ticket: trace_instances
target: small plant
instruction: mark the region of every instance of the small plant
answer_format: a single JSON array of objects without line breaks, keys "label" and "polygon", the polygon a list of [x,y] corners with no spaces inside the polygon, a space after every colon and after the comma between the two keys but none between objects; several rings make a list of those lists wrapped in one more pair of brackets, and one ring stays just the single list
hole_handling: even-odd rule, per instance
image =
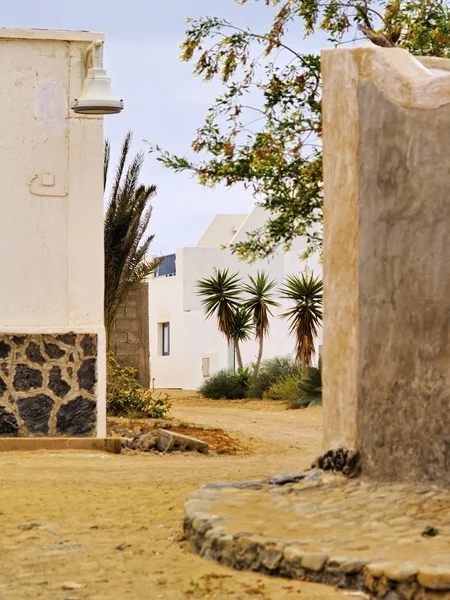
[{"label": "small plant", "polygon": [[110,351],[107,356],[107,413],[111,416],[143,417],[150,418],[165,418],[170,408],[169,397],[167,394],[158,394],[156,397],[154,391],[143,387],[136,380],[137,369],[130,367],[121,367]]},{"label": "small plant", "polygon": [[246,394],[246,389],[243,381],[239,379],[239,374],[234,374],[232,371],[224,369],[215,373],[205,380],[199,389],[202,396],[213,399],[238,399],[245,398]]},{"label": "small plant", "polygon": [[299,374],[290,374],[281,377],[264,393],[263,398],[270,400],[277,400],[289,402],[292,407],[299,408],[297,403],[299,394],[298,382]]},{"label": "small plant", "polygon": [[249,367],[245,367],[247,368],[238,369],[237,373],[234,374],[234,378],[240,383],[242,387],[246,390],[250,387],[253,377],[253,372],[251,368]]},{"label": "small plant", "polygon": [[252,398],[262,398],[265,392],[273,385],[283,377],[290,375],[296,375],[297,381],[300,373],[299,367],[289,355],[285,357],[276,357],[271,359],[267,359],[262,362],[259,369],[255,374],[251,385],[247,393],[247,397]]},{"label": "small plant", "polygon": [[439,532],[435,527],[428,525],[424,528],[424,529],[421,535],[425,537],[435,537]]},{"label": "small plant", "polygon": [[300,395],[297,401],[297,406],[305,406],[309,408],[323,405],[322,404],[322,363],[321,358],[319,358],[318,367],[308,367],[306,370],[306,377],[297,384],[300,389]]}]

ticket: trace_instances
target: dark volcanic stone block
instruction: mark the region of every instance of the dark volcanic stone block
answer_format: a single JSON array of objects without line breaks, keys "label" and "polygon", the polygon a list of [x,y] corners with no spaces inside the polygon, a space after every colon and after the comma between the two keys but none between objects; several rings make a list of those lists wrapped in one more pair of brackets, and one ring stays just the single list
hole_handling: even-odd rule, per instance
[{"label": "dark volcanic stone block", "polygon": [[4,359],[8,357],[11,349],[11,346],[7,343],[3,341],[0,341],[0,359]]},{"label": "dark volcanic stone block", "polygon": [[29,433],[36,434],[48,435],[49,431],[49,418],[54,405],[53,399],[44,394],[37,394],[37,395],[17,400],[17,404],[20,416],[22,419]]},{"label": "dark volcanic stone block", "polygon": [[57,396],[61,398],[66,396],[70,390],[70,385],[62,378],[61,369],[56,366],[51,368],[49,375],[49,387],[52,392]]},{"label": "dark volcanic stone block", "polygon": [[26,348],[26,355],[29,361],[38,364],[42,366],[45,364],[46,360],[42,354],[39,345],[31,341]]},{"label": "dark volcanic stone block", "polygon": [[7,385],[3,378],[0,375],[0,396],[3,396],[4,394],[7,390]]},{"label": "dark volcanic stone block", "polygon": [[88,334],[83,337],[80,345],[83,351],[85,357],[95,357],[97,354],[97,348],[96,337]]},{"label": "dark volcanic stone block", "polygon": [[65,354],[65,350],[59,347],[57,344],[49,342],[44,342],[45,351],[47,355],[50,359],[58,359],[62,358]]},{"label": "dark volcanic stone block", "polygon": [[57,335],[56,339],[69,346],[75,346],[76,340],[76,334],[68,333],[70,334]]},{"label": "dark volcanic stone block", "polygon": [[42,374],[39,370],[31,368],[24,364],[17,365],[14,377],[13,386],[16,391],[28,391],[32,389],[37,389],[43,386],[43,378]]},{"label": "dark volcanic stone block", "polygon": [[0,406],[0,436],[6,436],[17,437],[19,434],[19,426],[16,417],[12,413],[8,411],[2,406]]},{"label": "dark volcanic stone block", "polygon": [[92,358],[83,361],[79,369],[77,375],[79,387],[84,390],[90,393],[94,392],[96,381],[96,360]]},{"label": "dark volcanic stone block", "polygon": [[96,425],[96,403],[93,401],[82,396],[79,396],[74,399],[61,406],[57,415],[57,419],[56,426],[58,435],[75,436],[81,436],[94,434]]}]

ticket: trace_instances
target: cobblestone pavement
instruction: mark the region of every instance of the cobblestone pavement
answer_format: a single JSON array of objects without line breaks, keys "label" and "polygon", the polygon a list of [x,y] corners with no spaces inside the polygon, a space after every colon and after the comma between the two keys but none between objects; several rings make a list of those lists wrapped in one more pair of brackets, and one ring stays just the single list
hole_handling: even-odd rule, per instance
[{"label": "cobblestone pavement", "polygon": [[269,480],[231,484],[211,484],[191,494],[185,508],[185,531],[193,547],[203,556],[240,569],[247,569],[363,590],[385,600],[450,600],[450,492],[432,487],[373,483],[362,480],[351,480],[314,470],[294,482],[283,476]]}]

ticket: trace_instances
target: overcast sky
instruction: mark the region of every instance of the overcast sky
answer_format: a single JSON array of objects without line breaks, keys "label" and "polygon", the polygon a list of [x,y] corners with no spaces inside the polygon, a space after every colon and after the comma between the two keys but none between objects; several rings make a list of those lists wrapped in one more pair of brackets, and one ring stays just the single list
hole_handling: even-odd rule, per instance
[{"label": "overcast sky", "polygon": [[[111,141],[115,155],[127,130],[134,130],[134,150],[144,149],[143,139],[147,139],[179,154],[187,154],[196,129],[200,125],[219,88],[217,84],[204,84],[191,73],[192,65],[179,61],[179,46],[184,39],[185,17],[210,16],[224,17],[241,25],[249,25],[255,30],[266,31],[272,15],[262,1],[241,6],[229,0],[77,0],[16,0],[2,3],[2,25],[6,27],[57,29],[80,29],[104,32],[106,36],[105,53],[105,65],[112,80],[113,91],[125,101],[125,109],[121,114],[105,117],[105,132]],[[151,228],[156,235],[151,251],[157,254],[172,253],[180,246],[193,244],[216,213],[247,213],[253,205],[253,200],[249,193],[240,188],[207,190],[198,185],[195,180],[184,174],[176,174],[160,166],[152,155],[146,158],[142,176],[143,182],[158,185],[158,195],[155,200]],[[317,44],[310,46],[311,50],[318,50]]]}]

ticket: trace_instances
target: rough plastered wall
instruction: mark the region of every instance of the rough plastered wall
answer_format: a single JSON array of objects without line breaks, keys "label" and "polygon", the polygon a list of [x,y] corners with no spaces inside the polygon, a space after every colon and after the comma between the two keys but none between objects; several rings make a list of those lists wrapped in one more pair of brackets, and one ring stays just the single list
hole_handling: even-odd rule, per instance
[{"label": "rough plastered wall", "polygon": [[145,387],[150,387],[150,358],[149,335],[149,288],[148,283],[142,283],[133,291],[129,295],[124,303],[119,307],[116,321],[111,341],[111,348],[118,362],[123,366],[132,366],[138,370],[138,382]]},{"label": "rough plastered wall", "polygon": [[325,303],[324,368],[325,446],[330,447],[344,444],[360,449],[364,474],[377,479],[427,481],[450,486],[450,449],[448,403],[450,392],[450,204],[448,200],[448,174],[450,170],[450,137],[442,133],[450,130],[450,61],[426,59],[421,63],[402,50],[365,47],[351,50],[323,51],[325,133],[324,140],[325,178]]},{"label": "rough plastered wall", "polygon": [[[0,222],[0,275],[2,282],[0,301],[0,435],[105,435],[105,340],[103,324],[103,118],[75,115],[69,105],[79,94],[82,85],[81,50],[103,35],[82,32],[0,29],[0,125],[2,136],[0,147],[0,163],[2,167],[2,218]],[[91,383],[87,387],[83,384],[86,369]],[[89,339],[89,353],[82,350]],[[61,417],[70,413],[75,420]]]}]

